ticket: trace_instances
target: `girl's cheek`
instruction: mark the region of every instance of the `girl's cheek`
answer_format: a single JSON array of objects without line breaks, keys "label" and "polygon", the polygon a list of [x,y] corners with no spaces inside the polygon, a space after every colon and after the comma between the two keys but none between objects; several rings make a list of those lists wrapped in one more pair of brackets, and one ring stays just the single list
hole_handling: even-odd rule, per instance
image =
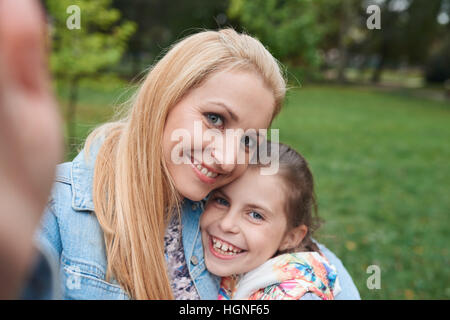
[{"label": "girl's cheek", "polygon": [[204,211],[201,215],[200,220],[200,227],[203,228],[207,227],[208,223],[209,225],[210,217],[210,208],[209,210],[207,206]]},{"label": "girl's cheek", "polygon": [[202,214],[200,221],[201,226],[206,227],[210,225],[218,218],[214,217],[217,215],[214,212],[215,210],[209,206],[205,210]]}]

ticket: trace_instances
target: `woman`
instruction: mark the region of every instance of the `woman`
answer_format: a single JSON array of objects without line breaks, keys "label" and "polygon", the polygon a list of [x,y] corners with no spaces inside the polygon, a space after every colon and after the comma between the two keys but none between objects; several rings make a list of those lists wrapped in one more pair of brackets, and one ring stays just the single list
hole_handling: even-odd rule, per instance
[{"label": "woman", "polygon": [[[195,123],[201,123],[203,129],[215,129],[223,133],[228,129],[266,129],[279,111],[285,94],[285,83],[275,60],[256,39],[228,30],[218,32],[208,31],[193,35],[176,44],[151,70],[138,91],[128,114],[121,120],[99,127],[88,138],[86,147],[73,161],[58,166],[55,184],[36,241],[37,247],[51,260],[60,261],[59,271],[63,297],[69,299],[154,299],[189,298],[217,299],[219,281],[205,270],[202,254],[201,241],[198,232],[199,216],[202,209],[202,200],[209,192],[234,180],[244,172],[246,164],[237,164],[238,151],[227,149],[220,145],[211,146],[204,138],[199,146],[183,145],[181,152],[186,161],[183,165],[172,162],[173,151],[180,141],[173,141],[172,132],[182,127],[194,136]],[[245,154],[251,154],[251,138],[240,136]],[[215,161],[211,163],[197,162],[196,153],[209,154]],[[348,277],[345,270],[336,263],[340,278]],[[350,279],[348,292],[355,291]],[[332,258],[332,254],[322,247],[325,254]],[[182,214],[178,220],[177,212]]]},{"label": "woman", "polygon": [[[206,31],[190,36],[173,46],[148,74],[139,89],[125,118],[102,126],[88,137],[86,150],[70,164],[64,164],[58,168],[55,188],[39,237],[39,245],[50,249],[56,259],[61,260],[65,298],[115,298],[127,296],[138,299],[169,299],[173,297],[170,282],[181,282],[168,277],[163,240],[166,228],[182,199],[201,201],[211,191],[232,181],[246,170],[246,164],[236,164],[238,154],[230,149],[224,159],[224,144],[213,148],[209,146],[210,142],[203,138],[199,146],[183,145],[187,163],[174,164],[170,156],[180,141],[171,139],[173,131],[182,128],[194,138],[195,122],[201,124],[201,130],[215,129],[225,136],[225,129],[266,129],[280,109],[285,91],[285,83],[275,59],[257,40],[229,29],[218,32]],[[105,280],[118,284],[125,290],[110,294],[95,291],[99,283],[93,283],[97,278],[107,287]],[[199,161],[200,171],[193,163],[197,152],[213,154],[214,163]],[[201,209],[193,210],[191,201],[185,200],[190,204],[187,223],[198,224],[195,214]],[[184,295],[195,299],[194,287]],[[209,287],[205,298],[215,298],[210,293]],[[171,228],[176,228],[180,221],[176,220]],[[214,179],[208,176],[208,172],[214,173]],[[92,195],[88,192],[92,186]]]}]

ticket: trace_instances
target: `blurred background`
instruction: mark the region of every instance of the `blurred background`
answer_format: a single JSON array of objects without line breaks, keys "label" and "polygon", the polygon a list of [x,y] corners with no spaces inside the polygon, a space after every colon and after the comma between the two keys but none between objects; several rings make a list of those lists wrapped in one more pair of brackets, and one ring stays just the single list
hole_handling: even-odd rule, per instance
[{"label": "blurred background", "polygon": [[[315,237],[335,252],[350,272],[363,299],[450,299],[449,253],[450,169],[450,0],[434,0],[181,0],[41,0],[47,11],[52,47],[50,64],[54,78],[54,85],[65,121],[66,161],[70,161],[79,151],[88,133],[96,126],[108,120],[120,109],[135,90],[138,82],[172,43],[188,35],[202,30],[231,27],[257,37],[286,68],[290,89],[284,109],[271,127],[280,129],[280,140],[293,146],[307,158],[315,176],[320,216],[326,221]],[[74,3],[80,7],[81,28],[70,30],[66,24],[71,14],[65,10]],[[369,265],[377,265],[381,270],[381,289],[368,289],[367,280],[373,273],[366,273]],[[380,29],[368,29],[367,22],[371,14],[366,11],[371,4],[380,7]]]}]

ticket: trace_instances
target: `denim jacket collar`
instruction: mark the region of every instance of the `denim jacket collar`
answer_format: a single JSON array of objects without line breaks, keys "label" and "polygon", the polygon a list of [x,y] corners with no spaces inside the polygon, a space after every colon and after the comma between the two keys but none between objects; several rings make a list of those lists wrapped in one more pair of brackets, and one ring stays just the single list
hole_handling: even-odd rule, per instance
[{"label": "denim jacket collar", "polygon": [[98,144],[92,144],[88,157],[85,156],[85,148],[76,156],[72,162],[72,169],[71,173],[72,183],[72,208],[77,211],[94,211],[93,194],[93,181],[95,160],[101,144],[97,143]]},{"label": "denim jacket collar", "polygon": [[195,202],[188,199],[184,199],[182,209],[182,239],[185,255],[185,257],[189,272],[194,283],[201,298],[202,299],[213,300],[217,299],[220,282],[220,277],[214,275],[207,271],[204,258],[202,240],[199,223],[200,217],[204,209],[204,202],[202,201]]}]

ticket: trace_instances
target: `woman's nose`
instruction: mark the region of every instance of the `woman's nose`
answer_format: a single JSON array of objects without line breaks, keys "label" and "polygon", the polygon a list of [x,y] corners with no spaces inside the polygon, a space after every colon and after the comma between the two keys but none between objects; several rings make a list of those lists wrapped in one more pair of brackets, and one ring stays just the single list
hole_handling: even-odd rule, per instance
[{"label": "woman's nose", "polygon": [[220,169],[225,173],[229,173],[233,171],[236,166],[236,160],[237,158],[235,154],[236,154],[233,150],[227,151],[229,150],[218,149],[216,149],[212,151],[212,155],[216,160],[216,162]]},{"label": "woman's nose", "polygon": [[234,170],[236,166],[238,161],[239,145],[236,145],[235,139],[232,140],[228,139],[223,143],[215,146],[213,149],[211,154],[215,161],[222,171],[229,173]]}]

